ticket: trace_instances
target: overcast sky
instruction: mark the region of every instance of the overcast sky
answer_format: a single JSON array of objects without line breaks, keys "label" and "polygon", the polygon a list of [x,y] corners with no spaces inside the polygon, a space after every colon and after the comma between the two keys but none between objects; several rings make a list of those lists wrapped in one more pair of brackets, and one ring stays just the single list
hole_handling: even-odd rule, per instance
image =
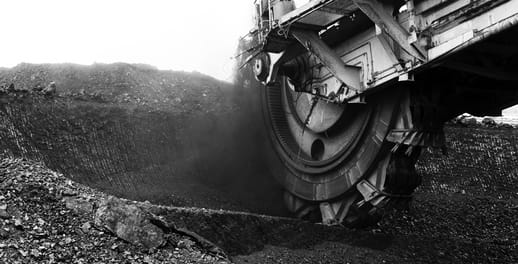
[{"label": "overcast sky", "polygon": [[235,51],[238,38],[248,32],[252,26],[252,0],[114,0],[0,0],[0,23],[1,27],[0,50],[0,66],[11,67],[21,62],[40,63],[50,63],[69,62],[82,64],[120,62],[151,64],[161,69],[167,69],[191,71],[196,70],[227,81],[231,73],[233,62],[231,58]]},{"label": "overcast sky", "polygon": [[[161,69],[192,71],[198,71],[223,80],[230,80],[234,54],[238,39],[251,29],[253,22],[253,0],[66,0],[0,0],[0,26],[0,66],[11,67],[23,62],[36,63],[55,63],[68,62],[82,64],[121,62],[150,64]],[[299,7],[309,0],[295,0]],[[518,114],[518,107],[511,112]]]}]

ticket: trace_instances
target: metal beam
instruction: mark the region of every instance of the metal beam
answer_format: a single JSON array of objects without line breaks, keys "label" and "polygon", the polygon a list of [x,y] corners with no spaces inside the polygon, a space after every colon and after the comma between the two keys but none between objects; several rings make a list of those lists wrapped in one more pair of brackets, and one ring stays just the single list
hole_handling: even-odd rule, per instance
[{"label": "metal beam", "polygon": [[393,39],[400,47],[411,55],[422,61],[426,61],[426,52],[416,43],[410,44],[409,41],[411,34],[398,23],[391,14],[393,7],[385,4],[378,0],[352,0],[364,14]]},{"label": "metal beam", "polygon": [[327,44],[323,42],[315,32],[297,29],[293,29],[291,32],[294,37],[311,53],[316,56],[325,67],[339,80],[348,88],[358,93],[362,92],[362,87],[360,78],[361,70],[359,67],[346,65],[341,59]]},{"label": "metal beam", "polygon": [[269,68],[269,74],[267,78],[266,84],[274,84],[277,80],[277,76],[281,66],[285,63],[291,60],[305,51],[300,45],[290,45],[282,52],[278,54],[272,53],[268,53],[270,57],[271,64]]}]

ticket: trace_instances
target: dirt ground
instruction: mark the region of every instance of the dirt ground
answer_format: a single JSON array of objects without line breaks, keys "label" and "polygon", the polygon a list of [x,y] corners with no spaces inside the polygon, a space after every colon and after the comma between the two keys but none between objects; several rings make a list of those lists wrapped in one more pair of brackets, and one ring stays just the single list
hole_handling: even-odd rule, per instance
[{"label": "dirt ground", "polygon": [[[140,227],[135,218],[128,217],[129,221],[122,222],[116,230],[107,228],[103,221],[114,222],[115,218],[99,218],[98,213],[103,202],[111,198],[100,192],[69,180],[61,174],[48,169],[43,163],[5,157],[0,157],[0,263],[230,263],[226,256],[208,250],[185,234],[159,230],[160,240],[154,236],[147,240],[151,231],[149,227],[138,233]],[[121,201],[121,204],[134,204],[130,201]],[[152,246],[155,241],[160,242],[158,246]],[[126,228],[126,232],[118,232]],[[135,233],[138,237],[132,237]]]},{"label": "dirt ground", "polygon": [[517,213],[518,207],[516,202],[498,200],[490,197],[468,197],[460,195],[437,195],[417,194],[414,205],[409,212],[392,212],[375,228],[353,232],[321,233],[307,234],[290,238],[278,245],[268,245],[262,250],[246,256],[239,256],[234,261],[238,263],[516,263],[518,259]]}]

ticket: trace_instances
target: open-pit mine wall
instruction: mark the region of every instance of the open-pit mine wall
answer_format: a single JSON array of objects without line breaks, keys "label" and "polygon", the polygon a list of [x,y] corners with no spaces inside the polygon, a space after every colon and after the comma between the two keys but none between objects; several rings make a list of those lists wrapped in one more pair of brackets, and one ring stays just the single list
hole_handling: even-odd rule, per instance
[{"label": "open-pit mine wall", "polygon": [[258,135],[246,129],[256,126],[252,124],[235,125],[241,120],[239,111],[226,113],[200,112],[183,113],[133,104],[102,102],[57,96],[46,96],[27,93],[10,93],[1,95],[3,102],[0,111],[0,152],[5,155],[41,161],[54,170],[58,171],[77,181],[122,197],[179,206],[194,206],[264,212],[275,212],[282,215],[280,190],[267,175],[269,174],[258,157],[261,146],[254,139]]}]

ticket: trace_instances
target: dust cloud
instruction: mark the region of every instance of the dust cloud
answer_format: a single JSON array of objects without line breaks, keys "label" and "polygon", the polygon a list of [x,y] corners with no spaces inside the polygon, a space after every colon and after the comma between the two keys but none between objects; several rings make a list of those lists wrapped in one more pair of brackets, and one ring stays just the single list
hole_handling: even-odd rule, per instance
[{"label": "dust cloud", "polygon": [[[282,190],[279,184],[274,179],[275,168],[271,168],[271,162],[267,165],[267,159],[275,155],[266,130],[261,105],[261,93],[263,88],[255,79],[250,65],[243,65],[245,57],[239,57],[236,62],[234,80],[234,84],[222,91],[228,99],[227,103],[233,105],[233,111],[220,115],[211,116],[192,123],[189,134],[194,141],[193,146],[198,150],[198,157],[192,166],[196,171],[196,177],[198,181],[217,189],[252,212],[276,215],[287,215],[286,209],[283,204]],[[241,43],[238,53],[243,49],[245,43]]]},{"label": "dust cloud", "polygon": [[[66,64],[48,64],[42,65],[24,64],[0,71],[0,85],[12,84],[17,88],[1,92],[2,103],[0,136],[4,139],[0,150],[6,155],[42,161],[48,166],[79,182],[121,197],[175,206],[202,207],[217,209],[241,210],[274,215],[285,215],[281,188],[274,179],[275,170],[267,158],[275,157],[265,128],[261,106],[261,87],[254,79],[250,66],[237,70],[245,58],[241,57],[236,62],[234,84],[223,83],[202,74],[162,71],[141,65],[113,64],[85,66]],[[40,88],[51,82],[56,82],[57,92],[55,96],[40,95]],[[239,46],[244,49],[246,42]]]}]

